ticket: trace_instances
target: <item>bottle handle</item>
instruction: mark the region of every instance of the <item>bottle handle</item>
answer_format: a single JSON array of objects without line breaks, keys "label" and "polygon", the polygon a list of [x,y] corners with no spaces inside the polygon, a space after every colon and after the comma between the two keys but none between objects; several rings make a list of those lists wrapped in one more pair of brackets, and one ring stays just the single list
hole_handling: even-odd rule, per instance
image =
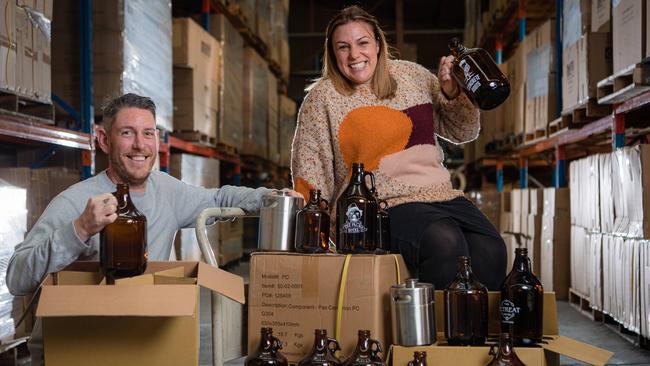
[{"label": "bottle handle", "polygon": [[[337,351],[340,351],[341,349],[339,342],[336,339],[332,338],[327,338],[327,349],[331,352],[329,353],[333,354]],[[334,345],[334,347],[331,346]]]},{"label": "bottle handle", "polygon": [[380,342],[376,340],[372,339],[370,341],[370,350],[373,355],[373,356],[377,356],[378,353],[383,353]]},{"label": "bottle handle", "polygon": [[491,356],[496,356],[498,351],[494,350],[498,348],[498,345],[494,344],[490,346],[489,353],[487,353]]},{"label": "bottle handle", "polygon": [[[321,199],[318,204],[318,205],[320,209],[328,211],[329,209],[329,203],[326,199],[322,198]],[[324,204],[324,207],[322,207],[320,206]]]},{"label": "bottle handle", "polygon": [[365,171],[363,172],[364,176],[364,186],[365,184],[367,188],[367,186],[365,182],[365,178],[366,176],[370,176],[371,180],[371,186],[369,189],[373,194],[373,196],[376,192],[376,184],[375,177],[373,173],[369,171]]},{"label": "bottle handle", "polygon": [[388,205],[387,201],[382,199],[382,200],[377,201],[379,202],[379,208],[383,210],[386,210],[388,207]]},{"label": "bottle handle", "polygon": [[282,341],[278,338],[274,336],[272,336],[271,339],[271,341],[273,352],[275,352],[280,349],[282,349]]}]

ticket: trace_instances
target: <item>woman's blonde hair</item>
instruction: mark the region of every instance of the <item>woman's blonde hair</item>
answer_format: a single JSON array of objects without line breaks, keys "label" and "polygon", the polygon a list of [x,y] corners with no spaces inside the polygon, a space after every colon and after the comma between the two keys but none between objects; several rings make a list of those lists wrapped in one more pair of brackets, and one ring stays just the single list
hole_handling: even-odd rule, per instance
[{"label": "woman's blonde hair", "polygon": [[384,99],[393,97],[397,88],[397,84],[394,78],[390,75],[388,67],[388,62],[391,56],[384,32],[382,31],[376,18],[358,6],[354,5],[342,9],[335,17],[330,20],[326,30],[326,37],[324,45],[324,50],[322,76],[306,89],[309,90],[322,79],[330,79],[333,85],[337,91],[345,95],[351,95],[354,91],[354,84],[344,76],[338,68],[333,43],[332,36],[337,27],[352,22],[359,21],[364,22],[371,26],[376,40],[379,46],[379,52],[377,56],[377,64],[371,82],[373,93],[380,99]]}]

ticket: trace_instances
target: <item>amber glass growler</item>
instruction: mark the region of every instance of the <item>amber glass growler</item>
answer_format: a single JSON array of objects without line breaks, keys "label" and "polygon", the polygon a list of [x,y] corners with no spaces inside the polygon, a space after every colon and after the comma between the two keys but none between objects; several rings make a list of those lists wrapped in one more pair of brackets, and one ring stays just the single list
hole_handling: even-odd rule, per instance
[{"label": "amber glass growler", "polygon": [[384,254],[389,253],[391,248],[390,229],[390,221],[388,211],[388,202],[379,198],[376,189],[373,188],[372,192],[377,204],[377,210],[376,233],[375,237],[376,249],[376,254]]},{"label": "amber glass growler", "polygon": [[352,355],[344,361],[343,366],[385,366],[384,361],[377,355],[382,352],[380,342],[371,338],[370,330],[358,330],[358,342]]},{"label": "amber glass growler", "polygon": [[473,103],[482,110],[489,110],[495,108],[504,102],[510,94],[510,85],[508,80],[487,51],[480,48],[467,48],[461,44],[458,38],[453,38],[449,44],[449,48],[455,59],[452,69],[452,74],[455,80]]},{"label": "amber glass growler", "polygon": [[413,360],[409,361],[406,366],[427,366],[426,359],[426,351],[414,351],[414,356]]},{"label": "amber glass growler", "polygon": [[490,350],[490,354],[494,358],[485,366],[526,366],[518,357],[513,348],[512,340],[509,333],[501,333],[499,341],[498,350],[493,350],[497,346],[492,346]]},{"label": "amber glass growler", "polygon": [[282,347],[282,342],[277,338],[273,336],[273,329],[269,327],[261,327],[261,334],[260,343],[257,349],[245,358],[245,366],[287,366],[288,362],[284,355],[282,355],[279,351]]},{"label": "amber glass growler", "polygon": [[295,241],[296,251],[304,253],[325,253],[329,252],[329,238],[330,218],[328,213],[329,207],[327,200],[321,198],[321,190],[311,189],[310,194],[309,201],[305,207],[296,213],[296,224]]},{"label": "amber glass growler", "polygon": [[147,221],[145,215],[139,212],[131,201],[128,184],[117,184],[117,190],[113,194],[117,200],[117,219],[112,223],[106,226],[100,233],[100,266],[103,273],[109,280],[119,278],[140,275],[145,271],[147,264]]},{"label": "amber glass growler", "polygon": [[336,203],[337,231],[337,251],[344,253],[373,253],[376,248],[375,240],[376,232],[377,203],[365,181],[365,176],[370,176],[374,187],[374,175],[370,172],[366,172],[362,163],[353,163],[350,183],[338,199]]},{"label": "amber glass growler", "polygon": [[506,278],[501,288],[501,299],[500,308],[502,332],[509,332],[512,336],[515,345],[528,345],[541,342],[543,327],[543,299],[544,291],[541,283],[531,271],[531,265],[526,248],[516,248],[513,268]]},{"label": "amber glass growler", "polygon": [[341,348],[337,340],[327,337],[327,329],[315,329],[315,338],[313,347],[309,354],[299,361],[298,366],[341,366],[342,362],[333,354]]},{"label": "amber glass growler", "polygon": [[476,279],[471,269],[470,258],[461,255],[458,259],[458,272],[456,277],[444,291],[445,325],[445,335],[450,345],[476,346],[484,344],[488,333],[488,289]]}]

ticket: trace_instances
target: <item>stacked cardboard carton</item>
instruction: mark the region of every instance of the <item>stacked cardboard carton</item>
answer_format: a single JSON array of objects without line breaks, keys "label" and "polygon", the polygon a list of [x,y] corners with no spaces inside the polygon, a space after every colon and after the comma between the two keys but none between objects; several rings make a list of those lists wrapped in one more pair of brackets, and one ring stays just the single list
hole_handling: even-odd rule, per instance
[{"label": "stacked cardboard carton", "polygon": [[282,73],[282,78],[288,81],[289,75],[290,59],[288,41],[288,26],[289,0],[273,0],[271,3],[271,43],[269,47],[269,51],[271,60],[276,61],[280,66]]},{"label": "stacked cardboard carton", "polygon": [[190,18],[174,18],[173,23],[174,101],[174,129],[182,131],[197,131],[209,137],[216,138],[220,68],[221,46],[217,41]]},{"label": "stacked cardboard carton", "polygon": [[18,168],[2,168],[0,171],[0,179],[1,179],[13,185],[27,190],[27,204],[28,212],[27,229],[30,230],[52,199],[61,192],[79,181],[80,177],[79,172],[75,170],[69,170],[65,168],[44,168],[40,169]]},{"label": "stacked cardboard carton", "polygon": [[569,262],[570,252],[570,204],[569,189],[563,188],[544,188],[543,193],[543,202],[541,236],[541,251],[539,261],[539,277],[546,291],[554,291],[558,299],[566,299],[568,294],[570,266]]},{"label": "stacked cardboard carton", "polygon": [[[172,28],[171,3],[163,0],[147,1],[140,0],[130,1],[121,1],[97,2],[93,7],[93,91],[95,111],[99,114],[104,98],[131,92],[141,95],[151,97],[156,104],[156,124],[166,130],[172,131],[173,100],[172,61]],[[53,66],[56,71],[53,75],[53,92],[78,110],[80,106],[79,85],[79,14],[78,1],[60,0],[54,9],[52,49]]]},{"label": "stacked cardboard carton", "polygon": [[[27,220],[27,206],[26,189],[15,186],[0,179],[0,199],[3,204],[3,209],[0,213],[0,250],[0,270],[3,274],[6,273],[9,261],[14,252],[14,246],[22,242],[26,232]],[[14,311],[12,304],[13,296],[9,293],[4,274],[0,283],[0,340],[5,340],[13,336],[15,332],[13,313],[20,313],[20,311]]]},{"label": "stacked cardboard carton", "polygon": [[0,30],[0,83],[0,89],[4,90],[35,100],[46,103],[51,103],[51,26],[53,7],[53,0],[25,0],[21,1],[4,0],[0,2],[0,15],[3,20],[3,25]]},{"label": "stacked cardboard carton", "polygon": [[563,19],[563,34],[562,87],[563,109],[568,110],[579,104],[586,102],[590,98],[596,97],[596,83],[611,74],[612,70],[611,33],[608,21],[608,13],[610,2],[583,0],[569,0],[564,2]]},{"label": "stacked cardboard carton", "polygon": [[[507,62],[507,76],[510,82],[511,90],[510,95],[505,104],[505,116],[512,121],[512,132],[517,135],[525,132],[525,126],[526,88],[527,66],[526,49],[527,39],[525,39],[517,48]],[[507,121],[507,127],[510,127]]]},{"label": "stacked cardboard carton", "polygon": [[267,135],[268,125],[267,119],[268,107],[268,69],[266,61],[259,55],[255,49],[246,46],[244,52],[243,103],[243,124],[244,142],[242,148],[242,153],[248,155],[252,155],[264,158],[268,157]]},{"label": "stacked cardboard carton", "polygon": [[525,128],[526,134],[536,134],[538,130],[545,131],[547,123],[556,117],[556,99],[555,95],[556,75],[556,66],[557,58],[555,54],[555,20],[548,20],[528,35],[525,40],[526,56],[526,83]]},{"label": "stacked cardboard carton", "polygon": [[267,70],[267,77],[268,89],[267,96],[268,100],[267,119],[268,128],[267,132],[268,160],[276,164],[280,162],[279,130],[278,126],[279,114],[279,98],[277,86],[277,79],[271,71]]},{"label": "stacked cardboard carton", "polygon": [[[170,174],[188,184],[208,188],[219,188],[220,165],[219,160],[187,154],[172,154],[170,160]],[[224,265],[242,257],[243,222],[239,220],[230,222],[221,222],[207,226],[207,232],[208,238],[220,265]],[[180,260],[188,260],[197,261],[201,260],[202,255],[199,248],[194,228],[187,228],[179,231],[176,237],[176,257]]]},{"label": "stacked cardboard carton", "polygon": [[612,15],[613,73],[615,74],[624,70],[630,66],[639,62],[648,55],[646,50],[647,44],[646,24],[647,20],[647,0],[612,0]]},{"label": "stacked cardboard carton", "polygon": [[[248,349],[252,350],[259,344],[260,328],[271,326],[284,345],[282,352],[291,364],[298,363],[311,349],[314,329],[327,329],[333,336],[338,321],[341,331],[339,339],[342,359],[351,354],[357,341],[357,330],[369,328],[373,337],[386,347],[391,344],[391,329],[389,292],[392,285],[403,282],[410,275],[400,255],[353,255],[344,277],[346,255],[304,255],[293,253],[254,253],[251,258],[251,268],[249,293],[257,295],[249,297],[248,326]],[[344,293],[340,294],[341,278],[346,279]],[[342,313],[337,322],[337,309]],[[343,303],[338,303],[340,295]]]},{"label": "stacked cardboard carton", "polygon": [[279,150],[280,156],[279,161],[279,165],[283,167],[287,167],[290,165],[291,153],[291,147],[296,124],[296,102],[286,96],[280,95],[279,98],[279,117],[278,121],[279,127]]},{"label": "stacked cardboard carton", "polygon": [[571,268],[572,276],[572,287],[590,300],[591,306],[611,315],[626,328],[636,332],[648,332],[646,303],[649,279],[646,270],[647,241],[650,237],[648,206],[650,199],[650,145],[638,145],[617,150],[609,154],[593,156],[573,162],[570,167],[572,187],[579,187],[579,191],[571,190],[572,214]]}]

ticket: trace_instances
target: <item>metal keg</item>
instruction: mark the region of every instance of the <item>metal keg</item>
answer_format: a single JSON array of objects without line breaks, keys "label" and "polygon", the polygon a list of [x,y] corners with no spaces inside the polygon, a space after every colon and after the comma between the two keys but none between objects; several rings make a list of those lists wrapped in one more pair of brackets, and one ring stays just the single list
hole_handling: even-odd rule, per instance
[{"label": "metal keg", "polygon": [[294,251],[295,221],[296,213],[303,207],[304,203],[303,198],[290,196],[288,192],[284,191],[275,191],[263,195],[260,211],[258,242],[258,247],[260,250],[275,251]]},{"label": "metal keg", "polygon": [[416,346],[429,345],[436,342],[437,337],[435,321],[434,286],[431,284],[418,282],[418,279],[407,279],[405,283],[395,285],[391,286],[390,294],[391,298],[391,311],[393,344],[404,346]]}]

